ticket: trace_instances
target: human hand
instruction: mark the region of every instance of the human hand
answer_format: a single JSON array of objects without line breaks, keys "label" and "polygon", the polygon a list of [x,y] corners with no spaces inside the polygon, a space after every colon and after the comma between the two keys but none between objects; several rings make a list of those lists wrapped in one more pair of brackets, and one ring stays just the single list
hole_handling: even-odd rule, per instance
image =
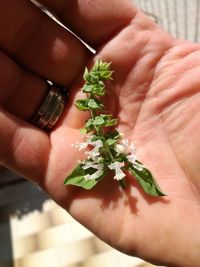
[{"label": "human hand", "polygon": [[[52,22],[26,1],[18,0],[14,6],[11,1],[0,1],[0,46],[2,50],[0,61],[1,74],[0,83],[0,100],[3,108],[0,115],[1,130],[0,135],[0,162],[40,185],[56,201],[78,220],[106,242],[124,252],[141,257],[152,262],[174,266],[199,266],[200,226],[200,181],[198,176],[199,164],[199,105],[200,98],[199,93],[200,79],[198,73],[200,45],[176,40],[162,30],[127,1],[114,0],[109,2],[99,1],[56,1],[46,0],[42,1],[81,37],[98,51],[96,57],[111,62],[114,73],[114,80],[110,86],[108,95],[105,100],[110,111],[119,118],[119,130],[136,143],[138,148],[138,158],[151,169],[162,189],[169,196],[159,199],[144,195],[133,179],[128,177],[131,186],[124,194],[116,182],[111,179],[104,180],[91,191],[63,186],[63,180],[73,168],[80,156],[70,145],[81,139],[80,128],[86,118],[73,107],[73,100],[79,96],[80,85],[78,76],[85,65],[91,63],[94,59],[84,47],[70,35]],[[35,112],[41,100],[46,93],[46,78],[67,87],[71,84],[68,102],[64,114],[49,135],[26,122]]]}]

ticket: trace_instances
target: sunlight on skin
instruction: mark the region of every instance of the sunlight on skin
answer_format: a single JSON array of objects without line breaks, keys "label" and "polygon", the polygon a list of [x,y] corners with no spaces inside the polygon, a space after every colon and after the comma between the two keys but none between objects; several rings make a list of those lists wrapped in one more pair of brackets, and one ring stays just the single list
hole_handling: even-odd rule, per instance
[{"label": "sunlight on skin", "polygon": [[[139,148],[138,158],[143,162],[151,169],[163,190],[168,195],[163,201],[155,200],[142,194],[136,183],[132,181],[135,189],[131,190],[126,195],[120,191],[118,184],[110,180],[105,180],[91,192],[77,189],[63,188],[62,183],[55,191],[55,181],[51,184],[47,185],[50,192],[60,204],[69,210],[72,215],[104,240],[115,247],[123,251],[145,258],[154,262],[158,258],[165,253],[168,263],[173,262],[175,259],[181,261],[183,256],[182,253],[174,255],[173,251],[169,248],[166,252],[169,243],[178,248],[182,245],[182,251],[187,254],[187,247],[192,246],[193,242],[199,244],[199,237],[195,236],[191,239],[193,231],[198,233],[199,225],[198,215],[200,209],[197,201],[199,196],[198,191],[193,192],[191,185],[186,176],[183,167],[180,165],[176,154],[177,148],[172,146],[165,129],[161,115],[158,111],[157,100],[152,99],[149,90],[148,97],[140,104],[139,113],[136,111],[131,98],[126,101],[126,105],[118,108],[119,114],[123,114],[124,118],[129,117],[136,121],[133,133],[132,130],[132,119],[129,127],[129,120],[118,125],[121,132],[121,128],[130,140],[136,141]],[[71,130],[64,126],[62,130],[58,128],[55,132],[55,142],[57,138],[56,131],[60,135],[59,139],[63,140],[63,145],[66,141],[66,136],[79,137],[68,141],[65,145],[66,151],[69,151],[69,145],[75,141],[80,141],[80,137],[76,130]],[[59,169],[62,170],[68,169],[70,160],[67,156],[61,154],[60,149],[55,156],[63,159],[59,161]],[[54,174],[58,171],[52,171],[52,163],[49,174],[54,180]],[[149,246],[155,238],[156,235],[160,237],[154,245]],[[75,152],[70,151],[70,158],[75,159]],[[180,218],[184,218],[184,228],[180,224]],[[77,111],[77,121],[81,114]],[[72,120],[76,121],[74,112]],[[158,228],[158,224],[162,224],[162,228]],[[120,101],[124,102],[123,96]],[[190,224],[194,225],[192,230]],[[123,87],[120,92],[123,94]],[[188,263],[191,257],[188,256]],[[184,148],[185,144],[180,144]],[[193,217],[196,221],[191,221]],[[194,254],[198,251],[198,246]],[[173,223],[173,229],[170,228]],[[67,196],[70,196],[67,201]]]},{"label": "sunlight on skin", "polygon": [[[55,154],[49,164],[48,181],[53,181],[46,184],[47,189],[53,197],[77,219],[108,243],[121,250],[141,257],[154,262],[164,254],[168,265],[176,260],[182,262],[183,253],[189,253],[187,248],[196,243],[196,249],[188,257],[188,262],[198,251],[200,244],[199,236],[193,236],[193,231],[198,233],[200,217],[199,194],[197,189],[193,189],[190,181],[183,170],[193,168],[188,157],[186,147],[188,135],[178,130],[179,139],[185,141],[179,145],[173,132],[167,131],[169,127],[173,127],[170,122],[168,126],[166,110],[176,101],[176,90],[178,97],[179,84],[173,84],[173,97],[169,94],[166,98],[167,104],[160,106],[165,90],[171,86],[170,82],[171,72],[176,64],[175,58],[179,56],[174,52],[176,48],[174,40],[164,33],[165,42],[163,47],[158,45],[159,39],[156,27],[150,34],[151,40],[145,41],[140,53],[140,58],[136,58],[134,50],[135,43],[127,50],[123,48],[123,56],[116,54],[112,47],[119,47],[117,51],[121,51],[122,47],[134,33],[134,25],[126,28],[101,50],[98,56],[104,60],[113,62],[112,66],[116,74],[112,83],[112,90],[117,97],[113,98],[112,94],[107,95],[107,102],[115,100],[114,109],[119,118],[119,130],[125,133],[129,140],[136,142],[139,148],[138,158],[151,169],[162,189],[168,196],[160,200],[154,200],[150,197],[145,196],[132,178],[128,177],[129,182],[134,185],[134,189],[130,188],[126,194],[120,190],[117,183],[109,179],[103,181],[96,188],[90,192],[70,187],[64,189],[62,183],[57,184],[63,177],[66,170],[72,169],[74,164],[79,156],[69,146],[75,141],[80,141],[81,137],[78,133],[79,129],[70,129],[67,125],[77,128],[77,121],[84,121],[85,117],[73,108],[67,111],[62,127],[56,129],[51,135],[52,146],[59,149],[51,151]],[[182,252],[175,255],[168,244],[173,244],[174,249]],[[179,119],[180,124],[185,122],[180,115],[175,122]],[[187,165],[183,165],[183,158],[188,158]],[[161,76],[170,77],[167,83]],[[62,170],[57,177],[55,182],[55,173]],[[159,237],[154,245],[152,243],[156,236]],[[186,96],[190,88],[190,84],[187,85]],[[185,75],[180,76],[178,80],[185,79]],[[125,70],[128,75],[126,80],[124,76]],[[170,65],[166,72],[165,64]],[[167,38],[169,52],[166,54],[167,46]],[[62,143],[61,147],[57,144],[58,140]],[[179,69],[181,73],[185,71],[183,63],[183,70]],[[71,138],[66,140],[66,136],[74,136]],[[184,226],[180,223],[183,218]],[[53,166],[52,162],[59,163]],[[184,56],[178,60],[184,60]],[[132,61],[132,69],[129,67]],[[180,47],[176,50],[178,54]],[[162,92],[161,99],[159,92]],[[78,98],[75,93],[74,98]],[[162,228],[157,226],[162,224]],[[160,63],[157,66],[158,59]],[[148,42],[148,50],[146,47]]]},{"label": "sunlight on skin", "polygon": [[[80,129],[88,115],[78,111],[73,105],[74,100],[80,97],[80,82],[73,83],[66,109],[60,121],[49,135],[13,117],[9,117],[9,121],[5,120],[6,114],[0,115],[0,124],[7,125],[7,129],[2,129],[1,137],[8,141],[9,156],[5,164],[39,184],[57,202],[79,221],[107,243],[120,250],[163,265],[187,267],[189,266],[198,267],[199,263],[200,235],[199,237],[200,221],[199,165],[200,160],[199,119],[200,94],[197,90],[200,86],[200,79],[197,75],[200,55],[200,47],[186,42],[178,42],[167,33],[163,31],[139,11],[132,20],[99,49],[96,57],[108,62],[111,61],[115,79],[108,84],[108,92],[105,101],[109,111],[113,110],[114,116],[119,118],[118,130],[124,133],[125,137],[137,144],[138,150],[138,157],[153,173],[160,186],[167,196],[162,198],[152,198],[143,193],[139,186],[131,176],[127,176],[129,185],[127,191],[122,191],[117,182],[110,177],[106,178],[90,191],[63,185],[64,179],[71,171],[83,154],[72,148],[71,144],[83,141]],[[11,127],[16,129],[13,141]],[[2,144],[2,150],[6,151],[6,144]],[[91,38],[91,42],[95,42],[95,38]],[[0,161],[5,155],[0,155]],[[92,65],[90,60],[87,65]],[[30,137],[34,134],[34,140]],[[8,139],[6,134],[10,134]]]}]

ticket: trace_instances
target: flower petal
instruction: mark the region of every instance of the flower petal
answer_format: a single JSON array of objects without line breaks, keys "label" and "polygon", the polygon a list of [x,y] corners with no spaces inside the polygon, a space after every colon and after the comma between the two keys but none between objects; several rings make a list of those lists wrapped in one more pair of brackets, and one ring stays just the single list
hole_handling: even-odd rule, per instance
[{"label": "flower petal", "polygon": [[[83,169],[94,168],[92,169],[97,169],[97,171],[92,174],[87,174],[83,177],[87,180],[91,180],[98,179],[102,174],[104,168],[104,164],[100,163],[101,164],[94,164],[90,163],[92,164],[87,166],[87,165],[82,166]],[[86,168],[83,167],[85,166]]]},{"label": "flower petal", "polygon": [[120,169],[125,166],[124,162],[117,162],[117,161],[107,166],[110,168],[110,169],[115,171],[115,174],[114,179],[119,180],[121,180],[127,175]]}]

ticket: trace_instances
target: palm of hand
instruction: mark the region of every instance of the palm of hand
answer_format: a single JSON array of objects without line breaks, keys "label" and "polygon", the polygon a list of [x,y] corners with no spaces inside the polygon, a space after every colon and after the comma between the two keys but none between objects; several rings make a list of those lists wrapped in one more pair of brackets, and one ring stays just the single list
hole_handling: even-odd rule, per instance
[{"label": "palm of hand", "polygon": [[[102,239],[123,251],[154,261],[162,260],[162,264],[176,264],[172,266],[191,266],[189,258],[193,259],[192,267],[199,267],[199,258],[200,238],[199,234],[200,210],[199,154],[200,142],[198,138],[199,132],[199,93],[200,79],[198,73],[200,45],[176,41],[160,29],[127,1],[107,1],[105,6],[102,1],[62,1],[40,0],[56,13],[60,14],[67,26],[72,24],[72,29],[96,48],[105,43],[97,55],[105,61],[111,61],[114,72],[114,81],[109,84],[105,102],[108,112],[119,118],[119,130],[131,141],[135,142],[138,149],[138,157],[151,171],[167,196],[163,198],[152,198],[143,193],[133,177],[128,177],[129,188],[123,192],[116,181],[108,177],[98,184],[93,190],[89,191],[63,185],[64,179],[73,168],[82,155],[70,146],[81,139],[80,129],[88,115],[77,111],[73,104],[74,98],[78,97],[79,85],[72,86],[65,113],[49,135],[21,119],[33,115],[45,91],[46,78],[67,86],[77,74],[88,55],[83,47],[66,34],[42,17],[39,24],[47,26],[38,33],[39,41],[32,45],[32,39],[28,50],[18,54],[12,45],[17,41],[17,48],[31,36],[31,28],[35,35],[35,23],[29,23],[27,28],[23,26],[18,37],[14,37],[29,15],[35,19],[29,5],[23,8],[25,1],[21,1],[22,13],[31,10],[26,16],[19,16],[17,7],[17,16],[22,17],[22,21],[10,28],[16,6],[11,13],[9,1],[2,1],[1,7],[2,15],[8,14],[8,18],[3,16],[1,41],[11,57],[3,55],[2,62],[7,62],[5,76],[1,74],[2,86],[1,103],[5,109],[1,109],[0,115],[1,129],[1,138],[0,163],[37,182],[48,192],[50,196]],[[63,70],[67,62],[73,62],[76,66],[65,82]],[[43,43],[45,51],[39,48],[39,55],[45,53],[35,66],[38,55],[37,45]],[[40,38],[46,30],[52,29],[52,34],[44,41]],[[54,47],[45,49],[49,37]],[[30,69],[30,72],[24,72],[18,62]],[[12,86],[14,76],[16,77],[13,88],[6,85],[10,78]],[[10,97],[14,92],[18,92],[20,82],[19,98]],[[69,60],[77,47],[79,51],[73,60]],[[27,104],[27,88],[36,88],[36,91],[31,89]],[[48,68],[47,63],[51,61],[55,63]],[[48,69],[43,73],[43,66]],[[7,20],[8,27],[3,26]],[[183,260],[186,253],[188,258]],[[32,81],[32,87],[28,86]],[[25,105],[20,105],[24,101]]]},{"label": "palm of hand", "polygon": [[[114,104],[111,108],[119,119],[119,129],[128,139],[136,142],[138,149],[138,158],[151,169],[162,189],[168,195],[163,199],[154,199],[143,194],[132,177],[128,177],[130,187],[125,193],[120,190],[118,184],[111,179],[103,180],[93,191],[86,191],[63,186],[63,179],[76,163],[80,156],[75,150],[71,148],[71,144],[80,140],[79,128],[86,118],[72,107],[70,103],[62,123],[51,134],[51,148],[46,175],[45,187],[57,202],[67,209],[77,219],[108,243],[126,252],[155,261],[164,253],[169,262],[174,260],[175,256],[168,245],[169,241],[174,247],[181,243],[187,248],[192,243],[200,244],[200,236],[192,237],[192,231],[198,231],[200,219],[200,181],[198,176],[200,155],[199,154],[200,143],[198,136],[200,131],[198,122],[199,114],[200,95],[199,91],[200,81],[198,74],[198,63],[196,59],[200,53],[200,46],[187,43],[181,43],[177,44],[163,56],[163,47],[157,47],[157,53],[153,50],[137,59],[133,58],[133,64],[130,68],[130,53],[134,54],[134,50],[125,52],[121,55],[113,56],[112,47],[120,49],[121,40],[113,40],[100,51],[100,57],[111,60],[115,68],[116,76],[107,97],[108,104],[111,98]],[[157,65],[156,57],[161,62]],[[189,226],[194,225],[192,230]],[[190,240],[186,239],[190,235]]]}]

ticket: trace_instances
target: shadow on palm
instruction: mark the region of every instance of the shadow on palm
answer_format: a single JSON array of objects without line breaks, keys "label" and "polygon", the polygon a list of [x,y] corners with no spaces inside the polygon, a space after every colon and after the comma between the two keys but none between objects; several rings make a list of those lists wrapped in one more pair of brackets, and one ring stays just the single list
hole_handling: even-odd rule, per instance
[{"label": "shadow on palm", "polygon": [[[125,133],[125,138],[135,142],[138,149],[138,158],[151,169],[156,179],[167,196],[163,198],[154,198],[145,194],[133,178],[127,175],[128,187],[124,192],[111,177],[106,177],[93,189],[89,191],[71,186],[63,187],[63,181],[67,174],[83,156],[72,148],[71,144],[82,139],[79,129],[87,117],[86,113],[82,114],[72,106],[74,99],[79,97],[78,89],[73,91],[74,95],[70,95],[68,109],[62,122],[51,134],[52,147],[49,164],[48,179],[45,186],[55,200],[70,212],[75,218],[108,243],[121,250],[153,261],[162,253],[170,254],[166,247],[169,240],[175,246],[179,241],[188,243],[182,232],[189,230],[181,226],[177,232],[177,226],[186,210],[190,214],[188,222],[196,228],[200,226],[194,221],[200,205],[198,172],[200,144],[198,136],[199,106],[200,98],[198,90],[200,85],[195,58],[200,53],[199,46],[186,43],[177,44],[164,55],[163,47],[155,56],[154,49],[137,60],[130,69],[129,53],[123,61],[118,56],[114,57],[110,51],[109,45],[100,51],[100,57],[108,61],[112,60],[115,73],[114,80],[109,86],[109,91],[105,100],[108,111],[114,113],[119,119],[118,131]],[[156,233],[159,239],[156,244],[149,246],[155,238]],[[191,78],[191,74],[196,75],[195,81]],[[159,65],[154,63],[159,57]],[[165,240],[160,237],[168,235]],[[188,143],[189,135],[192,141]],[[122,62],[121,66],[118,62]]]}]

